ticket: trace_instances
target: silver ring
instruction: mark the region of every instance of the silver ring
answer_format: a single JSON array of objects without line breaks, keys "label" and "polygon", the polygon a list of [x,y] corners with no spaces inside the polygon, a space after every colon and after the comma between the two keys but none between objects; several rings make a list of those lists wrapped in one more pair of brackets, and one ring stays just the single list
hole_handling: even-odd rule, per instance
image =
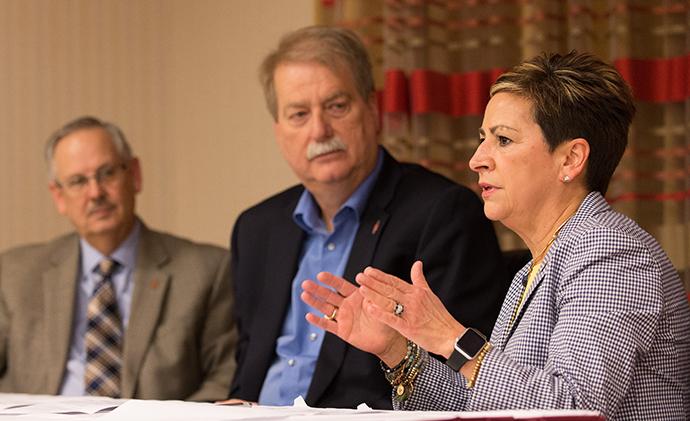
[{"label": "silver ring", "polygon": [[395,306],[393,312],[396,316],[401,316],[401,315],[404,311],[404,307],[401,303],[395,302]]},{"label": "silver ring", "polygon": [[338,307],[333,306],[335,307],[334,308],[333,312],[329,315],[324,315],[324,318],[328,320],[334,320],[335,322],[335,318],[336,316],[338,311]]}]

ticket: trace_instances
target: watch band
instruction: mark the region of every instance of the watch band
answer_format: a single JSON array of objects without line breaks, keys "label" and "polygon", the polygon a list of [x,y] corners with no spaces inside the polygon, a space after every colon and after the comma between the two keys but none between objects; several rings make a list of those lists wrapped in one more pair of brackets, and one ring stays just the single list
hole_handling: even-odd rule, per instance
[{"label": "watch band", "polygon": [[469,359],[456,350],[454,349],[452,353],[448,359],[447,358],[446,364],[453,370],[457,372]]}]

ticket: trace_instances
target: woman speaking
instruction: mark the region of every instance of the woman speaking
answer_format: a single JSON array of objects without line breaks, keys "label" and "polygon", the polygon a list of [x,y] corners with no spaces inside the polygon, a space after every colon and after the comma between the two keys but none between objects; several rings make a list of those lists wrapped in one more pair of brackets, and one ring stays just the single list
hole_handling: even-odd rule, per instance
[{"label": "woman speaking", "polygon": [[[454,319],[427,285],[419,260],[411,268],[411,284],[370,267],[355,277],[359,287],[328,273],[319,273],[318,282],[304,281],[302,299],[327,317],[308,314],[306,320],[381,358],[383,374],[392,385],[394,408],[419,410],[584,409],[601,411],[608,420],[688,419],[690,412],[690,309],[678,274],[657,242],[633,221],[610,208],[603,196],[627,143],[629,127],[635,110],[630,89],[615,69],[591,55],[573,52],[538,56],[513,68],[495,81],[479,133],[480,143],[469,165],[478,175],[487,218],[499,221],[520,236],[532,253],[532,260],[515,275],[490,338]],[[430,352],[446,359],[445,363],[429,356]]]}]

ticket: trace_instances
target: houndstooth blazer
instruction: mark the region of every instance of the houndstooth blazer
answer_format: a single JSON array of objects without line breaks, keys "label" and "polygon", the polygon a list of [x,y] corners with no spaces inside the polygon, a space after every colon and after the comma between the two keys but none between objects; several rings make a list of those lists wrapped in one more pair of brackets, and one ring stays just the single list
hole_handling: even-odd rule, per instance
[{"label": "houndstooth blazer", "polygon": [[393,401],[397,409],[424,410],[560,409],[584,409],[600,411],[609,420],[687,420],[690,416],[690,310],[682,283],[668,258],[654,239],[629,218],[612,210],[600,193],[593,192],[586,197],[578,211],[563,228],[547,254],[512,327],[510,320],[524,288],[530,265],[526,265],[514,277],[491,336],[492,349],[485,357],[474,388],[468,389],[463,376],[425,354],[425,369],[417,378],[412,396],[402,404]]}]

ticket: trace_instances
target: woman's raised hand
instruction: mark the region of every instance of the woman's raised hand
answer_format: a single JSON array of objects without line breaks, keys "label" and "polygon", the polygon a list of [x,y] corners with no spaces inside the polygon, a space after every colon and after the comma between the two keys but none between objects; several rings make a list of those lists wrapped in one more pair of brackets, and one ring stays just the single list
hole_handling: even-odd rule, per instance
[{"label": "woman's raised hand", "polygon": [[323,318],[310,312],[306,316],[306,320],[312,324],[334,334],[359,349],[376,355],[386,363],[390,363],[394,365],[406,355],[406,339],[392,329],[363,310],[368,303],[359,292],[359,288],[342,278],[327,272],[322,272],[317,275],[317,279],[322,283],[335,289],[327,288],[311,280],[307,280],[302,283],[303,292],[300,299],[323,314]]},{"label": "woman's raised hand", "polygon": [[423,273],[423,266],[421,261],[416,261],[411,268],[412,284],[374,268],[369,267],[356,276],[357,283],[361,285],[359,291],[363,298],[364,308],[367,316],[385,324],[428,351],[448,358],[452,352],[455,340],[465,329],[447,310],[439,298],[431,291]]}]

